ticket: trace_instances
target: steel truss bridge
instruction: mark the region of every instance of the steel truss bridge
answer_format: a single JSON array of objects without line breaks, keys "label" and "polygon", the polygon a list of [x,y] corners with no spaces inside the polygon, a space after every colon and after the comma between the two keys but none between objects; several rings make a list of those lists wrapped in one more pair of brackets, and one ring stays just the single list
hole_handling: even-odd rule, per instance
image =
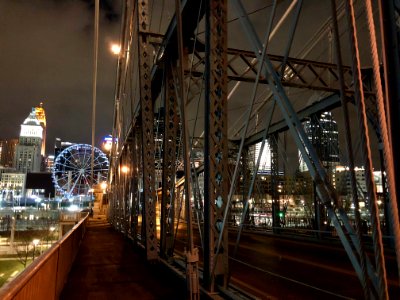
[{"label": "steel truss bridge", "polygon": [[[384,249],[390,247],[395,250],[398,266],[400,262],[400,243],[398,206],[400,179],[400,158],[399,135],[400,97],[399,4],[397,0],[379,1],[362,0],[326,1],[254,1],[226,0],[140,1],[124,0],[121,32],[121,52],[118,59],[111,157],[108,189],[109,219],[115,228],[145,246],[148,261],[160,260],[173,261],[176,230],[182,223],[186,224],[186,247],[184,265],[191,299],[199,298],[200,288],[212,294],[228,286],[230,277],[229,256],[234,256],[243,230],[256,217],[255,210],[264,213],[264,228],[279,236],[283,228],[292,226],[288,215],[291,209],[303,212],[302,219],[311,221],[304,226],[320,233],[326,224],[335,230],[352,264],[363,288],[365,298],[389,298]],[[319,117],[325,112],[331,112],[337,121],[340,149],[330,140],[323,139],[325,131]],[[333,166],[339,164],[346,167],[349,191],[343,195],[332,175]],[[320,151],[324,143],[332,143],[337,159],[327,164]],[[234,253],[228,253],[228,227],[238,231]],[[260,154],[268,144],[270,165],[266,170],[262,168]],[[367,256],[364,244],[366,233],[373,243],[373,259]],[[355,170],[357,166],[363,168],[364,186],[361,193]],[[373,170],[382,170],[382,190],[378,192]],[[305,125],[306,121],[320,131],[310,136]],[[201,250],[194,242],[194,227],[201,237]],[[299,152],[308,171],[299,172]],[[384,244],[383,235],[390,237],[389,245]],[[367,222],[370,231],[362,231]]]}]

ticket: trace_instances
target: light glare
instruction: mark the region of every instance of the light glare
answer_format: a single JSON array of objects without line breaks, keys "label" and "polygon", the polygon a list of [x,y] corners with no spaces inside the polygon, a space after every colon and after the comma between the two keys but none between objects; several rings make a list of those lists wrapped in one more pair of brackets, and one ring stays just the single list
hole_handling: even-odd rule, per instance
[{"label": "light glare", "polygon": [[112,53],[116,55],[120,54],[121,48],[121,46],[117,44],[113,44],[111,47],[111,49]]}]

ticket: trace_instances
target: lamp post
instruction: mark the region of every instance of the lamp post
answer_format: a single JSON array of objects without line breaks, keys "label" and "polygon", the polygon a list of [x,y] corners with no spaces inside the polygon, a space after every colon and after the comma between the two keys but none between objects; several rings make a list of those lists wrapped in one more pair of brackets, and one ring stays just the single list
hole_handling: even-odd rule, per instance
[{"label": "lamp post", "polygon": [[111,47],[111,52],[116,55],[119,55],[121,51],[121,46],[117,44],[112,44]]},{"label": "lamp post", "polygon": [[36,259],[35,258],[35,255],[36,247],[39,243],[40,242],[39,239],[35,239],[32,241],[33,247],[33,253],[32,258],[33,256],[32,260]]},{"label": "lamp post", "polygon": [[49,238],[50,242],[50,244],[51,246],[54,236],[55,227],[53,226],[52,225],[49,229],[50,233],[50,240]]},{"label": "lamp post", "polygon": [[37,197],[36,196],[35,200],[37,208],[38,211],[39,209],[39,204],[41,201],[41,199]]},{"label": "lamp post", "polygon": [[129,171],[129,167],[125,165],[121,167],[121,172],[125,174],[127,174]]}]

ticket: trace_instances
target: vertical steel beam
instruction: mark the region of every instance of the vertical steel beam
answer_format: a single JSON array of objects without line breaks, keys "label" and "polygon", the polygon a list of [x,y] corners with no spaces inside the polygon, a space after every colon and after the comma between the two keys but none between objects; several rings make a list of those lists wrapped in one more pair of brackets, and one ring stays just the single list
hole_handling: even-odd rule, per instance
[{"label": "vertical steel beam", "polygon": [[[380,13],[381,34],[383,49],[384,76],[385,90],[386,106],[389,129],[390,141],[392,147],[393,165],[395,176],[395,184],[398,188],[400,185],[400,139],[398,138],[400,135],[400,119],[399,121],[400,112],[400,30],[397,19],[400,13],[399,7],[396,7],[395,0],[389,0],[385,1],[378,1]],[[397,200],[400,201],[400,189],[396,188]],[[398,202],[396,206],[400,206]]]},{"label": "vertical steel beam", "polygon": [[354,81],[354,87],[358,121],[361,135],[361,149],[365,172],[365,179],[367,190],[368,204],[370,212],[370,219],[372,227],[372,238],[374,247],[376,270],[378,277],[378,288],[377,292],[380,299],[388,299],[388,288],[386,274],[386,269],[384,259],[384,253],[382,239],[382,233],[380,227],[379,214],[377,202],[376,188],[373,179],[373,170],[369,134],[369,130],[367,124],[366,107],[360,68],[360,58],[354,8],[353,0],[349,0],[345,2],[346,8],[346,14],[348,22],[350,51],[352,56],[352,69]]},{"label": "vertical steel beam", "polygon": [[205,3],[205,69],[204,71],[205,87],[204,116],[204,230],[203,234],[204,238],[203,251],[203,281],[206,289],[211,289],[211,280],[210,276],[211,274],[210,269],[212,253],[211,235],[210,229],[211,225],[210,214],[211,216],[211,209],[210,205],[211,201],[209,190],[210,190],[210,127],[210,62],[210,37],[211,33],[210,16],[210,1],[208,0]]},{"label": "vertical steel beam", "polygon": [[283,79],[285,74],[284,74],[286,67],[288,57],[292,46],[293,40],[297,26],[298,21],[299,19],[300,13],[302,6],[302,0],[297,1],[297,5],[294,17],[293,16],[290,32],[289,39],[285,50],[281,68],[281,78]]},{"label": "vertical steel beam", "polygon": [[130,176],[130,172],[131,168],[129,158],[128,147],[125,146],[123,149],[122,158],[122,165],[124,168],[122,173],[121,184],[121,231],[127,234],[128,228],[129,228],[128,217],[128,206],[129,192],[128,188],[129,184],[128,179]]},{"label": "vertical steel beam", "polygon": [[161,211],[161,227],[160,250],[160,255],[166,258],[173,256],[174,227],[174,222],[175,216],[174,212],[175,208],[175,183],[177,140],[177,136],[179,124],[178,115],[177,100],[175,90],[175,85],[170,65],[166,67],[164,82],[165,93],[164,114],[164,131],[163,154],[162,188]]},{"label": "vertical steel beam", "polygon": [[189,141],[188,120],[187,120],[185,87],[184,74],[184,67],[187,55],[183,45],[183,33],[181,13],[180,0],[175,0],[176,17],[177,27],[177,36],[179,58],[177,66],[177,87],[176,91],[180,101],[180,114],[182,125],[182,142],[184,168],[184,172],[186,179],[184,182],[185,200],[185,213],[187,228],[187,239],[185,252],[186,264],[186,272],[187,290],[189,295],[189,299],[200,299],[199,284],[198,259],[199,261],[198,250],[194,244],[192,221],[191,180],[190,148]]},{"label": "vertical steel beam", "polygon": [[[310,128],[308,134],[310,134],[311,140],[310,138],[311,143],[317,154],[320,159],[321,157],[321,150],[320,143],[322,134],[322,130],[319,121],[319,114],[314,114],[310,116]],[[314,191],[313,195],[314,205],[314,230],[316,230],[316,234],[318,238],[321,238],[321,232],[323,228],[324,208],[321,200],[318,195],[316,191],[316,185],[317,184],[313,183],[313,187]]]},{"label": "vertical steel beam", "polygon": [[139,175],[139,161],[140,163],[139,157],[140,153],[138,145],[139,144],[138,140],[140,139],[139,134],[138,126],[135,126],[133,130],[132,136],[132,140],[130,145],[131,149],[130,153],[131,155],[131,166],[132,170],[131,177],[130,191],[132,199],[130,215],[130,233],[135,243],[137,239],[138,223],[138,216],[139,210],[138,212],[139,202],[139,179],[138,181]]},{"label": "vertical steel beam", "polygon": [[[133,180],[132,182],[134,172],[134,168],[132,160],[133,155],[132,154],[132,145],[130,140],[129,142],[126,146],[126,161],[129,168],[129,172],[126,177],[125,188],[125,222],[125,234],[130,236],[131,232],[131,219],[132,213],[131,215],[132,209],[132,196],[131,198],[132,192],[132,188]],[[132,136],[132,131],[131,134]]]},{"label": "vertical steel beam", "polygon": [[[264,60],[265,64],[264,74],[269,83],[269,86],[275,96],[276,102],[280,108],[291,133],[309,169],[310,173],[316,185],[316,190],[321,200],[325,204],[329,218],[336,229],[339,237],[359,278],[361,273],[359,261],[347,238],[334,209],[337,202],[337,197],[333,188],[328,179],[326,171],[319,160],[315,150],[312,146],[288,97],[277,74],[273,67],[271,62],[267,56]],[[246,13],[240,0],[233,0],[232,2],[244,29],[255,54],[260,61],[260,54],[263,47]],[[357,236],[353,235],[353,230],[351,226],[345,226],[351,238],[359,242]]]},{"label": "vertical steel beam", "polygon": [[151,59],[151,51],[148,39],[148,33],[149,29],[148,20],[148,0],[142,0],[137,3],[138,7],[137,11],[138,15],[138,29],[139,71],[140,93],[140,100],[142,124],[142,136],[143,142],[142,146],[143,160],[143,176],[144,202],[146,242],[146,252],[148,260],[152,260],[157,259],[156,218],[155,209],[156,198],[155,187],[154,145],[153,129],[154,125],[153,121],[154,117],[151,89]]},{"label": "vertical steel beam", "polygon": [[[209,190],[204,192],[209,194],[209,229],[210,238],[209,243],[210,273],[204,275],[209,277],[210,291],[213,291],[216,283],[226,285],[228,276],[228,238],[226,229],[222,228],[223,216],[227,201],[229,180],[228,175],[227,103],[227,11],[227,5],[225,0],[210,0],[210,7],[210,81],[209,85],[210,99],[210,119],[209,164]],[[221,246],[216,254],[218,239],[222,229],[222,237]]]},{"label": "vertical steel beam", "polygon": [[269,137],[268,141],[269,141],[271,157],[271,177],[272,199],[272,214],[273,230],[276,234],[277,230],[277,227],[280,227],[280,205],[278,189],[279,170],[278,151],[278,135],[277,133]]},{"label": "vertical steel beam", "polygon": [[[245,207],[246,201],[248,201],[248,193],[250,186],[251,179],[251,175],[249,161],[249,147],[247,146],[243,148],[241,160],[241,167],[242,179],[237,192],[235,193],[239,194],[242,193],[242,207]],[[244,217],[243,219],[245,224],[249,224],[250,219],[249,216],[250,216],[248,212],[246,212]]]}]

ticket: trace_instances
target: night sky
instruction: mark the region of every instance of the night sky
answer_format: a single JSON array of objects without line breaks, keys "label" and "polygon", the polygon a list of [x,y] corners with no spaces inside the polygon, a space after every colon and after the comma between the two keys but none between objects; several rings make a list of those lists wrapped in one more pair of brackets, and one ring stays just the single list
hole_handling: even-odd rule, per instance
[{"label": "night sky", "polygon": [[[65,141],[91,144],[94,9],[94,0],[0,0],[0,95],[1,99],[0,120],[0,138],[18,138],[21,124],[29,114],[31,108],[43,101],[47,119],[47,153],[51,155],[56,136]],[[99,146],[103,137],[112,131],[114,103],[114,92],[117,57],[110,52],[110,44],[119,42],[121,11],[121,0],[101,0],[97,97],[96,132],[96,145]],[[329,6],[319,0],[307,0],[304,4],[290,55],[318,61],[330,62],[332,58],[329,51],[328,34],[323,36],[308,55],[303,57],[300,51],[330,16]],[[243,99],[250,99],[252,84],[243,82],[229,101],[230,138],[238,139],[239,135],[235,133],[244,119]],[[174,0],[165,0],[161,10],[160,2],[155,1],[151,6],[153,19],[150,25],[152,32],[164,33],[174,12]],[[243,2],[252,19],[260,35],[263,36],[269,16],[272,1],[254,0]],[[229,47],[252,50],[234,12],[229,9],[228,20]],[[269,43],[269,53],[282,55],[288,38],[287,28],[291,23],[287,20]],[[323,97],[315,92],[304,90],[289,94],[295,107]],[[202,107],[193,102],[193,114],[189,116],[189,124],[194,125],[194,119],[201,132]],[[282,1],[278,7],[278,17],[283,15],[291,1]],[[340,111],[336,110],[333,116],[341,124]],[[342,44],[347,46],[347,35],[343,31]],[[263,120],[264,115],[261,111],[254,120]],[[368,51],[367,47],[362,47],[362,58]],[[360,25],[365,25],[365,20],[360,13]],[[348,56],[344,55],[344,64],[349,64]],[[254,133],[257,128],[250,126],[250,133]],[[268,89],[264,85],[260,93]],[[204,35],[200,33],[199,38],[204,40]],[[292,156],[297,160],[296,152]],[[231,81],[229,88],[234,87]],[[198,106],[200,109],[197,117]],[[369,64],[363,61],[363,65]],[[346,148],[342,145],[342,151]]]},{"label": "night sky", "polygon": [[[1,99],[0,120],[0,138],[15,138],[19,136],[20,126],[33,107],[43,102],[47,120],[47,154],[51,154],[56,136],[65,141],[91,144],[92,93],[94,16],[93,0],[73,0],[0,0],[0,95]],[[97,87],[96,146],[104,136],[111,133],[114,101],[114,89],[117,58],[110,52],[110,44],[119,42],[121,7],[120,1],[102,1],[99,30],[99,54]]]}]

